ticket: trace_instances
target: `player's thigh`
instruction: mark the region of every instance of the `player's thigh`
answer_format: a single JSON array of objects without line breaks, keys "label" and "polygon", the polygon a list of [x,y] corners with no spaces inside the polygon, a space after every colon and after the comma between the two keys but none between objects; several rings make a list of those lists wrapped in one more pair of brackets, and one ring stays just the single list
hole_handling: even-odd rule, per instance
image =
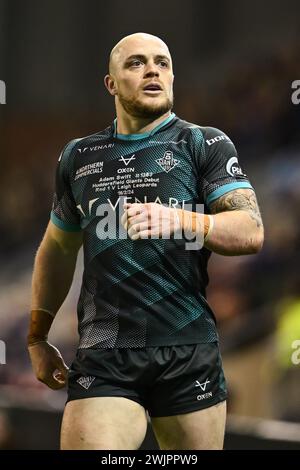
[{"label": "player's thigh", "polygon": [[220,450],[223,448],[226,417],[226,401],[222,402],[208,408],[180,415],[165,417],[152,418],[152,425],[154,433],[161,449],[166,450]]},{"label": "player's thigh", "polygon": [[62,423],[61,436],[61,449],[95,449],[121,450],[125,449],[132,450],[138,449],[143,441],[147,430],[147,420],[145,409],[138,403],[132,400],[122,397],[97,397],[76,400],[68,402],[65,409]]}]

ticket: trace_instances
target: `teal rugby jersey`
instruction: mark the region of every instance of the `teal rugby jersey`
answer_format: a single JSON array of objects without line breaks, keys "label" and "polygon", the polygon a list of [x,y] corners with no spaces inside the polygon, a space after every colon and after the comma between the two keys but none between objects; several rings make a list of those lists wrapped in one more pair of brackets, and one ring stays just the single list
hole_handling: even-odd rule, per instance
[{"label": "teal rugby jersey", "polygon": [[[125,198],[130,202],[155,202],[184,209],[187,205],[204,204],[207,214],[211,202],[225,193],[237,188],[251,188],[249,181],[239,166],[236,149],[228,137],[220,130],[188,123],[171,114],[167,119],[150,132],[144,134],[116,135],[116,121],[105,130],[84,138],[74,140],[67,144],[59,158],[51,221],[65,231],[83,231],[84,270],[78,308],[78,314],[80,341],[79,348],[99,348],[138,347],[212,342],[218,339],[214,315],[205,298],[205,289],[208,283],[207,264],[210,253],[207,249],[187,250],[185,239],[148,239],[132,241],[129,237],[120,236],[121,232],[116,229],[116,236],[104,237],[101,228],[110,211],[115,216],[117,229],[120,228],[118,214]],[[109,209],[104,214],[103,207]]]}]

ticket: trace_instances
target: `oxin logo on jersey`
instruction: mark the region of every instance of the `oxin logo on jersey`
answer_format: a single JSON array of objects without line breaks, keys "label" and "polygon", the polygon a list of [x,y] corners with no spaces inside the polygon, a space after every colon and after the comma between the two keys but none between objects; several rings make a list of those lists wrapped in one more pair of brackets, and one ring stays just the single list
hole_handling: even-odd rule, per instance
[{"label": "oxin logo on jersey", "polygon": [[164,171],[168,173],[170,171],[178,165],[180,161],[174,158],[173,153],[172,151],[166,151],[163,157],[159,159],[155,160],[160,166]]}]

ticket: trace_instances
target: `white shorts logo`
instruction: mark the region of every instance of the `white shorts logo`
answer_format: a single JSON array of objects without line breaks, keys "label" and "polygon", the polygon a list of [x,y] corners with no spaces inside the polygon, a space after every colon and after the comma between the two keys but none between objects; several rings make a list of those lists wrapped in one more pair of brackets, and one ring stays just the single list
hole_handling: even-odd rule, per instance
[{"label": "white shorts logo", "polygon": [[202,391],[206,391],[206,386],[211,382],[208,379],[208,378],[204,381],[206,382],[201,383],[198,381],[196,381],[195,387],[200,387]]},{"label": "white shorts logo", "polygon": [[87,390],[91,385],[95,379],[97,377],[91,376],[81,376],[77,381],[81,386]]}]

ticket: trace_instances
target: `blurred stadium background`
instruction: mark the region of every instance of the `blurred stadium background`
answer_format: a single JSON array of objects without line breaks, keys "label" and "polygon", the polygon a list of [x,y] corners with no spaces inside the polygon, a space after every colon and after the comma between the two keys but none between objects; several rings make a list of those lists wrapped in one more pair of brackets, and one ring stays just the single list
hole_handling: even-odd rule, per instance
[{"label": "blurred stadium background", "polygon": [[[73,138],[90,134],[107,126],[114,117],[113,101],[105,91],[102,83],[110,50],[121,37],[136,31],[143,31],[158,35],[167,42],[173,56],[175,72],[175,112],[181,117],[196,123],[217,127],[227,132],[237,146],[242,165],[255,187],[265,223],[266,237],[264,249],[257,256],[230,258],[213,255],[210,266],[211,285],[207,294],[218,318],[224,364],[230,393],[226,448],[300,448],[300,364],[294,364],[300,356],[292,347],[293,342],[300,339],[300,158],[300,105],[292,104],[292,82],[300,78],[300,46],[299,29],[300,5],[297,0],[240,2],[231,0],[205,2],[201,0],[140,2],[136,1],[65,0],[39,1],[0,0],[0,79],[6,82],[6,105],[0,105],[1,210],[0,225],[0,339],[6,343],[6,364],[0,364],[0,449],[53,449],[58,447],[58,432],[66,392],[52,392],[37,381],[32,373],[26,349],[26,335],[31,275],[34,255],[49,218],[57,157],[65,143]],[[71,363],[77,340],[75,309],[82,266],[79,260],[73,288],[58,316],[50,339],[62,352],[67,363]],[[143,447],[156,448],[150,429]]]}]

